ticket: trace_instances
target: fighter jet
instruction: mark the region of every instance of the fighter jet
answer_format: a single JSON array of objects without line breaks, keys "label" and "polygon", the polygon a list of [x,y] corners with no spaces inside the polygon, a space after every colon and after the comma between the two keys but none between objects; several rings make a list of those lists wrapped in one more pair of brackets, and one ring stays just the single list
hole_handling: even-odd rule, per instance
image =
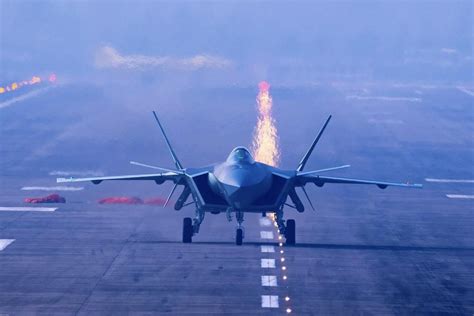
[{"label": "fighter jet", "polygon": [[295,245],[295,223],[293,219],[284,220],[284,208],[288,207],[302,213],[305,209],[296,189],[301,190],[308,200],[310,206],[314,211],[314,207],[305,189],[306,184],[313,184],[318,187],[323,187],[326,183],[345,184],[364,184],[375,185],[381,189],[391,186],[410,188],[421,188],[422,184],[397,183],[323,176],[322,173],[349,167],[348,165],[309,171],[304,171],[305,166],[331,119],[330,115],[294,171],[274,167],[254,160],[248,149],[241,146],[234,148],[224,162],[200,168],[185,168],[178,158],[155,111],[152,112],[163,136],[175,165],[174,169],[164,168],[132,161],[130,163],[136,165],[162,171],[158,173],[84,178],[58,178],[57,183],[90,181],[95,184],[111,180],[144,180],[153,181],[157,184],[162,184],[167,181],[172,181],[174,185],[164,205],[168,204],[177,187],[181,186],[182,190],[173,208],[179,210],[188,205],[195,205],[195,218],[185,217],[183,221],[182,238],[183,243],[191,243],[194,235],[198,234],[206,213],[217,214],[224,213],[230,223],[234,214],[237,222],[235,244],[242,245],[244,234],[243,222],[245,213],[260,213],[264,216],[272,214],[278,227],[280,234],[284,235],[286,244]]}]

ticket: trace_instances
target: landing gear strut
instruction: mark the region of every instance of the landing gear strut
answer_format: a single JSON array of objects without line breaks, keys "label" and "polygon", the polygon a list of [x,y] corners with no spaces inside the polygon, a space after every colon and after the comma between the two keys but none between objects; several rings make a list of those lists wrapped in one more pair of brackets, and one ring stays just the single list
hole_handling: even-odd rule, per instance
[{"label": "landing gear strut", "polygon": [[192,223],[193,229],[193,233],[195,234],[199,233],[200,226],[203,220],[204,220],[205,212],[199,209],[196,209],[195,213],[195,217],[193,220],[193,225]]}]

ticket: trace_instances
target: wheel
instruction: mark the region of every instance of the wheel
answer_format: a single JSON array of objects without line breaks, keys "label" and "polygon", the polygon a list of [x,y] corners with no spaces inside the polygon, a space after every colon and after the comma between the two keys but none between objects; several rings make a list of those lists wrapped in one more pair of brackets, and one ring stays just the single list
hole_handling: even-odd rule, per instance
[{"label": "wheel", "polygon": [[243,237],[243,230],[240,228],[239,227],[236,231],[236,245],[242,245]]},{"label": "wheel", "polygon": [[183,219],[183,226],[182,239],[183,243],[191,243],[192,241],[193,232],[192,219],[188,217],[187,217]]},{"label": "wheel", "polygon": [[295,243],[295,220],[291,219],[290,219],[288,220],[287,220],[285,232],[286,244],[289,245],[294,245]]}]

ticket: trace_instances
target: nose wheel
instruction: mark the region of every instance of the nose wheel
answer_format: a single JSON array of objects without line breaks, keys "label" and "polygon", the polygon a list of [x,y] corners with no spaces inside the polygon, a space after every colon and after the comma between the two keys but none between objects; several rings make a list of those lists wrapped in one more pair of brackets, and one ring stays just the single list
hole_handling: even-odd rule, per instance
[{"label": "nose wheel", "polygon": [[236,212],[236,218],[238,223],[236,231],[236,245],[242,245],[243,240],[244,236],[244,229],[242,225],[242,224],[244,220],[244,213],[240,211],[238,212]]},{"label": "nose wheel", "polygon": [[183,223],[182,242],[185,243],[190,243],[192,242],[193,230],[192,219],[188,217],[187,217],[183,219]]}]

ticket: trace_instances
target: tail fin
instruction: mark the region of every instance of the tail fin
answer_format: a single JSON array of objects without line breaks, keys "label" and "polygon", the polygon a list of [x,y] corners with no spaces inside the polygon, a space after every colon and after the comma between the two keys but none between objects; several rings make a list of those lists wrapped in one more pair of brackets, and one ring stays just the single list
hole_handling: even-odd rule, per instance
[{"label": "tail fin", "polygon": [[308,150],[300,162],[297,168],[297,171],[301,171],[304,169],[305,165],[311,154],[315,146],[318,142],[320,139],[322,135],[332,116],[333,115],[329,115],[323,126],[316,137]]},{"label": "tail fin", "polygon": [[182,170],[183,168],[173,149],[165,132],[164,129],[161,124],[155,111],[153,111],[153,114],[165,139],[167,145],[171,155],[174,161],[175,165],[177,169]]}]

